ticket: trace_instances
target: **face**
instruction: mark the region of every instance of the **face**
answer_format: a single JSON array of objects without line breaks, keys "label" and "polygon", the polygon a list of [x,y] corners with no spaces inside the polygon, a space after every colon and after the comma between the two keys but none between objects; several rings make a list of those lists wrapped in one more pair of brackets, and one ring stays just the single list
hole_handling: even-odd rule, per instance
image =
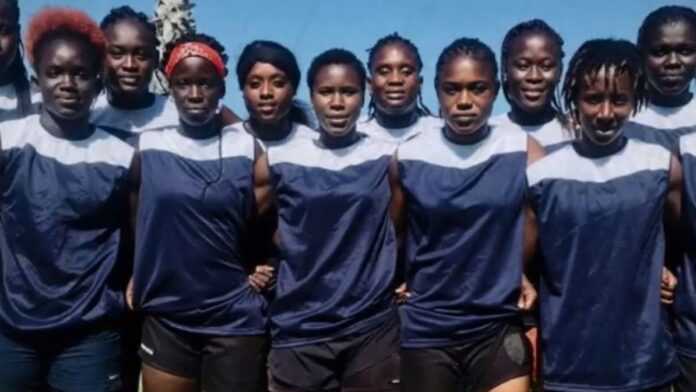
[{"label": "face", "polygon": [[560,51],[557,45],[546,34],[523,34],[512,41],[509,56],[504,65],[506,67],[508,95],[512,105],[527,113],[539,113],[548,108],[553,97],[554,90],[560,79],[561,74]]},{"label": "face", "polygon": [[271,125],[277,124],[285,118],[290,110],[295,91],[285,72],[268,63],[263,63],[259,62],[254,65],[249,72],[244,83],[243,94],[245,104],[251,118],[262,124]]},{"label": "face", "polygon": [[493,70],[485,61],[477,59],[471,56],[460,56],[455,57],[448,63],[444,65],[439,76],[437,88],[437,93],[442,115],[448,126],[454,133],[465,135],[472,134],[485,125],[491,113],[498,89],[498,85]]},{"label": "face", "polygon": [[603,67],[594,75],[585,75],[579,87],[578,95],[576,99],[577,115],[577,120],[582,129],[583,135],[596,144],[602,145],[610,143],[622,134],[620,130],[625,121],[629,118],[635,106],[635,93],[634,84],[627,72],[617,72],[614,67],[609,68]]},{"label": "face", "polygon": [[415,109],[418,95],[421,87],[422,80],[418,73],[418,63],[415,54],[403,44],[395,43],[383,47],[375,54],[373,66],[371,70],[372,77],[370,81],[371,92],[378,110],[389,115],[397,115],[409,113]]},{"label": "face", "polygon": [[343,64],[330,64],[322,67],[316,75],[311,95],[312,103],[321,127],[331,136],[342,136],[351,132],[359,116],[364,97],[364,89],[358,73],[351,66]]},{"label": "face", "polygon": [[107,41],[107,49],[104,67],[105,67],[106,85],[109,90],[117,94],[138,95],[146,93],[155,68],[158,62],[155,39],[142,23],[129,19],[124,19],[112,25],[106,29],[105,34]]},{"label": "face", "polygon": [[682,21],[662,25],[654,29],[647,37],[645,59],[646,72],[650,86],[659,93],[666,96],[675,96],[683,93],[688,90],[689,84],[696,75],[696,27]]},{"label": "face", "polygon": [[86,43],[77,39],[57,38],[47,43],[39,49],[38,62],[36,69],[39,87],[41,91],[43,100],[42,107],[56,117],[68,120],[78,120],[89,116],[90,107],[100,88],[97,66],[92,60],[95,56],[93,49]]},{"label": "face", "polygon": [[188,125],[201,126],[209,123],[216,115],[219,101],[224,95],[224,81],[217,72],[213,64],[207,60],[199,57],[188,57],[179,62],[174,68],[170,80],[171,92],[179,114],[180,120]]},{"label": "face", "polygon": [[0,0],[0,72],[5,72],[15,59],[17,52],[19,27],[16,21],[17,16],[4,1]]}]

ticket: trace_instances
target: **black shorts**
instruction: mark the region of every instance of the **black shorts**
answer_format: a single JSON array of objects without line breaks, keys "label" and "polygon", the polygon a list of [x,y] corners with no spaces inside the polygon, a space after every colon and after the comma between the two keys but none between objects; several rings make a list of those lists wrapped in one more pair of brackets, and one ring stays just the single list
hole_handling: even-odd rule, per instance
[{"label": "black shorts", "polygon": [[202,389],[208,392],[219,391],[266,392],[266,357],[268,350],[268,338],[264,336],[214,336],[190,333],[173,329],[154,317],[147,316],[143,325],[142,341],[139,352],[144,364],[151,367],[176,376],[198,380]]},{"label": "black shorts", "polygon": [[688,357],[680,354],[678,357],[678,361],[680,369],[680,375],[674,384],[674,392],[691,392],[696,391],[696,358]]},{"label": "black shorts", "polygon": [[521,327],[506,327],[495,335],[474,342],[439,348],[401,348],[401,357],[402,391],[407,392],[437,391],[442,392],[466,391],[471,392],[488,391],[510,380],[531,375],[531,349]]},{"label": "black shorts", "polygon": [[270,391],[275,392],[328,391],[336,390],[369,392],[399,391],[399,329],[398,318],[395,313],[394,318],[368,333],[343,336],[330,341],[289,348],[272,348],[269,356],[270,378]]}]

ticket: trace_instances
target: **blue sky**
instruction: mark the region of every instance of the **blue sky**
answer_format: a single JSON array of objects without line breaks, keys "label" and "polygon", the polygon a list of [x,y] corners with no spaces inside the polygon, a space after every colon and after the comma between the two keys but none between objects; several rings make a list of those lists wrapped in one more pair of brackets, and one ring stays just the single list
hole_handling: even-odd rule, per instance
[{"label": "blue sky", "polygon": [[[425,102],[432,110],[437,111],[437,102],[433,86],[434,66],[441,49],[460,36],[477,37],[492,47],[497,54],[506,31],[516,23],[533,18],[544,19],[561,34],[565,41],[566,62],[582,41],[593,38],[606,37],[624,38],[634,40],[643,18],[652,10],[663,5],[674,4],[695,7],[695,1],[621,0],[487,0],[477,1],[455,0],[362,0],[340,1],[315,0],[198,0],[194,10],[198,31],[212,35],[222,42],[231,56],[230,68],[234,69],[236,58],[246,43],[255,39],[275,40],[289,47],[296,55],[303,71],[308,67],[313,57],[329,47],[340,47],[354,51],[361,58],[366,60],[368,48],[380,37],[396,31],[413,41],[419,48],[425,64],[423,92]],[[95,0],[20,0],[22,18],[26,26],[26,19],[43,5],[65,5],[80,8],[99,20],[113,7],[126,4],[148,14],[153,13],[156,0],[121,0],[117,1]],[[242,116],[246,114],[234,74],[228,80],[226,103]],[[495,113],[505,112],[509,107],[501,95],[496,102]],[[303,81],[297,97],[307,99],[307,90]]]}]

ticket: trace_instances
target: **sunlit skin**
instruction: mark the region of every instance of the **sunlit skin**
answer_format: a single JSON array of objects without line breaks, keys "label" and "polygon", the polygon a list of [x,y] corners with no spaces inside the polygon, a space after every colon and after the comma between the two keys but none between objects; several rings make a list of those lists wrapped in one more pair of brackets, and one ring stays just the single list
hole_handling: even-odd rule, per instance
[{"label": "sunlit skin", "polygon": [[512,41],[510,48],[510,54],[505,65],[507,78],[506,83],[511,106],[511,114],[513,121],[528,122],[532,121],[532,117],[539,121],[548,120],[555,115],[551,102],[556,86],[559,82],[562,71],[562,65],[560,61],[560,48],[548,35],[541,33],[527,33],[519,36]]},{"label": "sunlit skin", "polygon": [[116,106],[125,108],[150,106],[155,97],[148,90],[149,84],[158,63],[158,56],[155,38],[152,33],[139,21],[131,19],[123,19],[110,26],[104,31],[107,42],[107,49],[104,63],[105,77],[105,82],[110,102]]},{"label": "sunlit skin", "polygon": [[395,116],[413,113],[416,107],[418,95],[422,83],[422,79],[419,74],[417,59],[415,55],[408,47],[401,43],[393,43],[380,48],[374,56],[374,63],[370,69],[371,77],[369,84],[374,101],[380,114]]},{"label": "sunlit skin", "polygon": [[5,0],[0,0],[0,85],[4,85],[12,82],[11,76],[6,72],[14,60],[17,54],[17,48],[19,36],[19,26],[16,22],[17,16],[10,8]]},{"label": "sunlit skin", "polygon": [[621,127],[631,115],[635,106],[635,89],[634,82],[626,72],[622,72],[614,67],[602,67],[594,74],[583,75],[576,100],[576,119],[581,127],[583,136],[589,141],[597,145],[609,145],[621,135]]},{"label": "sunlit skin", "polygon": [[292,101],[295,94],[295,89],[285,73],[280,69],[268,63],[258,62],[252,67],[246,78],[243,89],[243,95],[246,107],[249,114],[249,121],[254,130],[260,130],[274,127],[276,131],[289,128],[291,125],[288,116],[292,106]]},{"label": "sunlit skin", "polygon": [[651,101],[662,106],[680,106],[691,100],[692,94],[689,90],[689,85],[696,75],[696,27],[682,21],[664,24],[654,29],[647,35],[644,57],[649,86]]},{"label": "sunlit skin", "polygon": [[218,74],[214,65],[208,60],[198,57],[187,57],[179,62],[174,68],[170,80],[171,93],[178,111],[181,123],[188,128],[210,127],[216,117],[218,105],[225,92],[223,78]]},{"label": "sunlit skin", "polygon": [[95,55],[93,50],[87,43],[75,38],[59,38],[50,41],[40,48],[41,52],[38,56],[37,73],[38,84],[42,95],[42,111],[44,115],[48,115],[56,121],[72,121],[79,122],[88,120],[92,103],[100,89],[97,65],[93,59]]},{"label": "sunlit skin", "polygon": [[445,121],[449,130],[455,135],[466,136],[473,134],[484,126],[490,116],[499,86],[492,69],[487,62],[468,55],[460,55],[455,57],[442,68],[437,87],[437,94],[440,105],[441,114]]},{"label": "sunlit skin", "polygon": [[349,65],[343,64],[330,64],[321,68],[316,74],[311,95],[312,103],[322,130],[330,137],[339,137],[347,135],[355,130],[355,126],[364,100],[364,87],[361,82],[358,72]]}]

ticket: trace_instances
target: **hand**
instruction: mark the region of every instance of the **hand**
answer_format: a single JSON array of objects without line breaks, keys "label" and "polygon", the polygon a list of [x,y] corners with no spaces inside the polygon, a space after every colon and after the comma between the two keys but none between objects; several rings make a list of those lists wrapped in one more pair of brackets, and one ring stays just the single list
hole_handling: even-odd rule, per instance
[{"label": "hand", "polygon": [[133,279],[131,278],[128,283],[127,286],[125,294],[126,303],[127,305],[130,310],[134,310],[133,299]]},{"label": "hand", "polygon": [[406,283],[402,283],[395,291],[396,300],[397,304],[402,304],[406,302],[407,300],[411,295],[412,294],[408,291]]},{"label": "hand", "polygon": [[672,304],[674,301],[675,293],[675,289],[677,285],[678,281],[676,277],[670,270],[663,266],[661,280],[661,302],[664,304]]},{"label": "hand", "polygon": [[537,300],[538,295],[536,290],[529,280],[523,275],[521,284],[521,288],[520,295],[518,301],[518,308],[525,310],[529,310],[533,308]]},{"label": "hand", "polygon": [[260,292],[264,291],[270,287],[275,283],[275,279],[274,268],[268,265],[260,265],[255,268],[254,274],[249,275],[248,280],[249,284],[255,291]]}]

